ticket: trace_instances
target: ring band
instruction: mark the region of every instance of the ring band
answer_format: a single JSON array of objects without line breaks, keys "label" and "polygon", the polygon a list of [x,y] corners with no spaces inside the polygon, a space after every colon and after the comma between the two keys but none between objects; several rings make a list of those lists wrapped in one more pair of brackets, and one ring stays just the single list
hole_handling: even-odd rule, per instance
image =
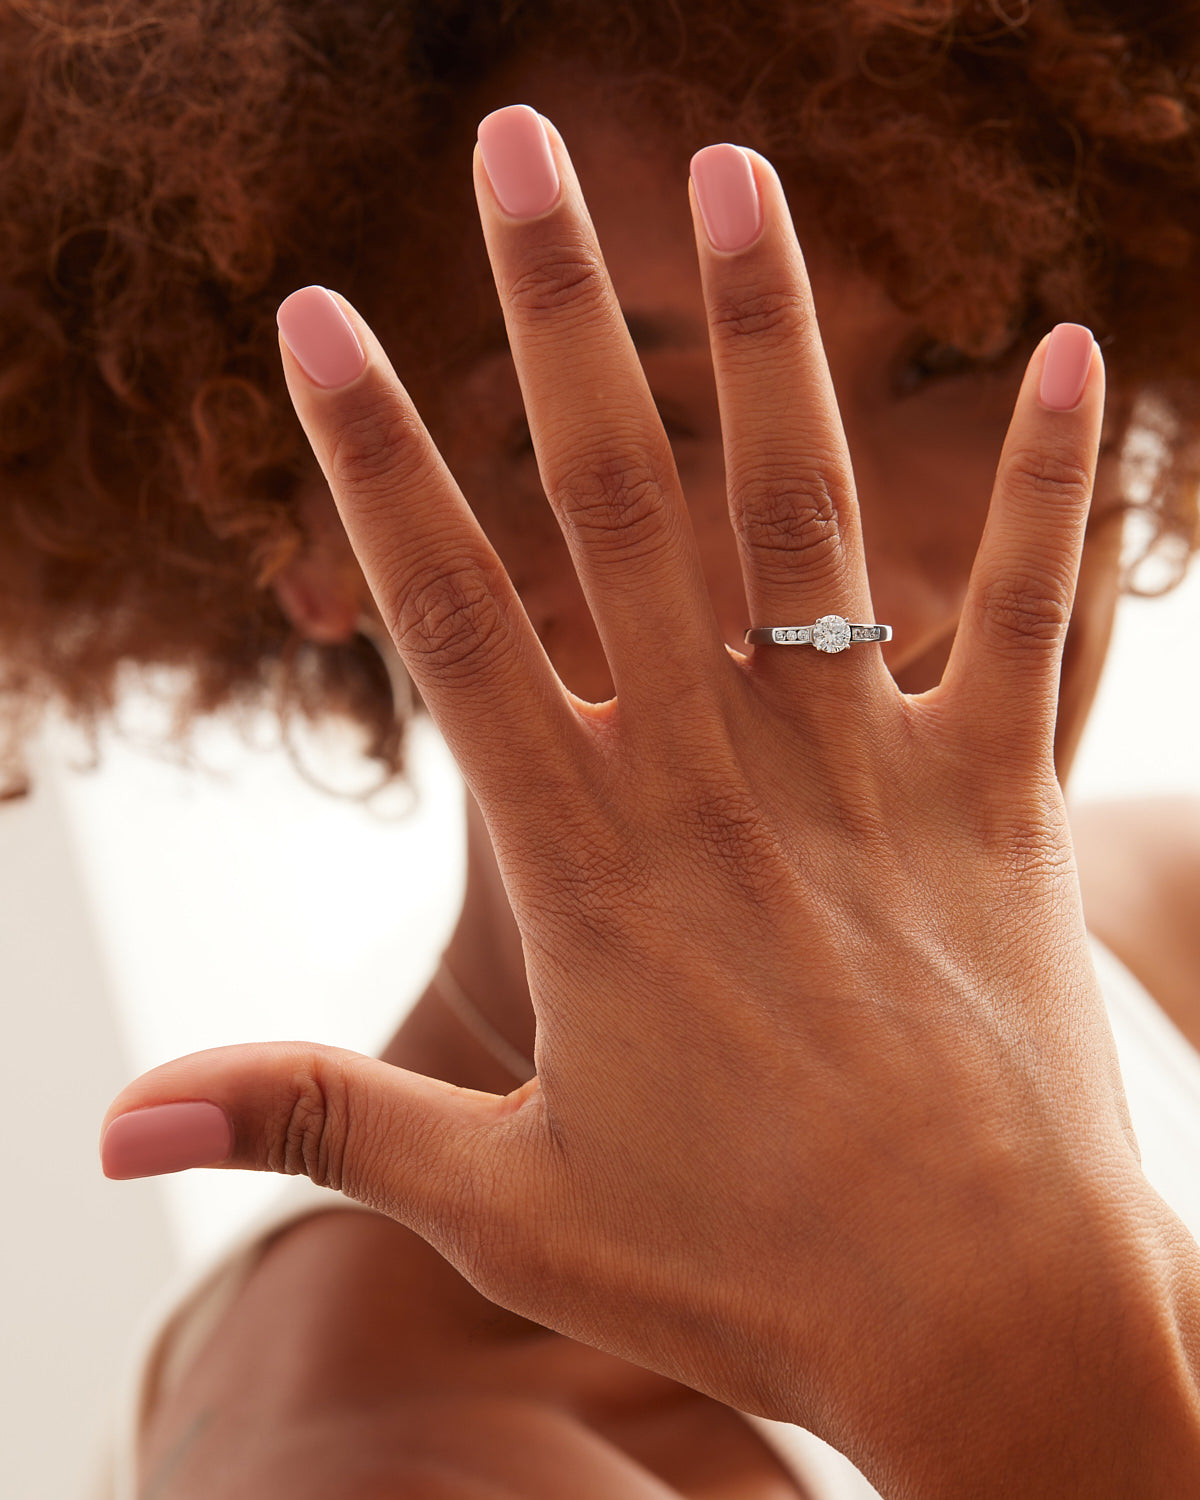
[{"label": "ring band", "polygon": [[775,627],[754,627],[745,631],[745,644],[811,645],[823,652],[832,654],[846,650],[851,644],[890,641],[893,633],[891,626],[848,622],[838,614],[822,616],[811,626]]}]

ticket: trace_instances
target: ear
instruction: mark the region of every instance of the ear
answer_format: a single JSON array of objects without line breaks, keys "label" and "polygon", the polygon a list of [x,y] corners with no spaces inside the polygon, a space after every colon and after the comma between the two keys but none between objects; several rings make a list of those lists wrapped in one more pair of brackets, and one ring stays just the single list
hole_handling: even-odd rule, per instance
[{"label": "ear", "polygon": [[298,498],[302,526],[306,534],[306,544],[294,559],[270,580],[280,606],[297,630],[309,639],[330,643],[345,642],[354,635],[361,612],[370,606],[370,594],[327,486],[323,483],[306,486]]}]

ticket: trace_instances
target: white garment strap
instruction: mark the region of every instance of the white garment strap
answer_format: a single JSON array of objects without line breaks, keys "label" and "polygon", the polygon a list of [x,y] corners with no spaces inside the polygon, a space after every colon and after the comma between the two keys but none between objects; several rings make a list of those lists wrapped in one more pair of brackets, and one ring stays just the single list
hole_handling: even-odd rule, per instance
[{"label": "white garment strap", "polygon": [[522,1084],[536,1074],[536,1063],[522,1054],[505,1039],[469,999],[450,971],[443,956],[434,977],[440,980],[437,991],[441,999],[486,1050]]}]

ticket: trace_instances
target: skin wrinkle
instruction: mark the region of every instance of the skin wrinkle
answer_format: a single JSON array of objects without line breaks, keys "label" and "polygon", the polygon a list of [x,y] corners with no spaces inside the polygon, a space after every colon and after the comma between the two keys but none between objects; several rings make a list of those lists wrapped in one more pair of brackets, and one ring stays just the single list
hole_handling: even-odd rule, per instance
[{"label": "skin wrinkle", "polygon": [[[879,296],[835,259],[813,253],[815,293],[848,431],[867,520],[864,524],[881,619],[902,618],[912,629],[892,657],[903,680],[913,687],[936,681],[941,664],[925,643],[947,642],[952,633],[965,565],[972,554],[987,497],[986,474],[994,437],[1009,413],[995,386],[991,425],[984,418],[968,431],[960,449],[969,461],[960,468],[952,428],[972,401],[947,402],[945,393],[894,403],[900,419],[883,431],[878,417],[889,412],[872,371],[909,346],[914,322],[891,309],[887,340],[865,336],[866,319],[855,316],[855,303]],[[456,465],[470,466],[475,481],[468,492],[511,570],[521,567],[529,589],[522,591],[544,644],[565,680],[603,697],[608,671],[551,518],[545,550],[521,546],[507,505],[524,500],[528,516],[547,509],[526,464],[520,479],[472,429],[484,405],[463,402],[461,440],[448,446]],[[669,162],[649,159],[635,163],[643,171],[614,172],[637,155],[620,133],[599,128],[588,142],[589,121],[605,117],[592,98],[583,99],[546,104],[555,120],[573,119],[566,133],[581,160],[596,150],[585,184],[591,201],[593,180],[607,208],[596,214],[606,252],[613,229],[613,273],[634,282],[649,261],[648,289],[670,300],[694,299],[695,283],[684,234],[674,235],[666,209],[656,215],[647,182],[663,205],[669,204]],[[693,524],[704,539],[707,580],[727,637],[736,642],[746,621],[727,524],[723,478],[711,438],[700,474],[687,491]],[[1116,574],[1102,548],[1092,547],[1104,563],[1082,596],[1075,626],[1093,641],[1106,637],[1105,620]],[[526,1013],[515,1007],[506,1019],[528,1023],[528,996],[519,994],[523,967],[515,961],[488,972],[483,990],[490,1000],[508,985]],[[1094,683],[1091,661],[1077,656],[1071,679],[1081,694],[1063,718],[1081,725]],[[472,938],[471,925],[504,910],[469,895],[458,939],[465,953]],[[659,253],[621,234],[633,227],[640,235],[648,219],[663,230]],[[933,455],[932,471],[908,473],[901,459],[919,461],[923,453]],[[850,939],[857,915],[851,902],[840,918],[841,938]],[[590,868],[583,888],[604,893],[608,866],[600,880]],[[960,384],[974,398],[982,383],[973,376]],[[466,975],[471,993],[479,993],[480,969]],[[481,853],[484,845],[476,824],[471,847]],[[470,1068],[469,1053],[459,1052],[455,1066]],[[955,532],[956,503],[968,514]],[[917,430],[900,442],[907,418]],[[650,1230],[661,1230],[669,1219],[661,1214]],[[924,536],[905,536],[925,522]],[[619,177],[619,196],[612,194],[613,177]],[[548,84],[538,102],[553,96]]]},{"label": "skin wrinkle", "polygon": [[[934,17],[866,0],[850,14],[830,4],[688,4],[688,46],[680,53],[680,16],[652,3],[584,7],[533,0],[522,22],[500,26],[490,5],[421,7],[411,50],[398,12],[383,23],[358,0],[236,11],[201,28],[171,0],[118,0],[84,31],[36,9],[3,12],[13,117],[27,122],[6,162],[7,222],[17,226],[5,255],[4,284],[37,287],[52,240],[56,299],[23,295],[2,419],[11,527],[0,526],[0,596],[21,604],[0,619],[1,655],[37,668],[10,683],[31,733],[41,683],[56,684],[81,718],[105,711],[104,677],[120,658],[180,661],[198,674],[197,693],[179,723],[251,687],[285,646],[291,619],[266,590],[305,538],[297,489],[314,475],[278,379],[272,310],[295,281],[269,286],[270,264],[286,279],[301,260],[326,285],[356,264],[355,294],[390,348],[414,345],[398,367],[426,397],[491,292],[488,280],[466,274],[475,263],[469,185],[454,179],[473,90],[539,52],[566,75],[588,57],[606,71],[605,115],[627,122],[648,118],[644,143],[674,151],[674,180],[684,181],[687,151],[705,139],[749,140],[779,161],[804,235],[820,230],[913,309],[925,300],[939,336],[997,348],[1035,303],[1094,322],[1113,369],[1130,387],[1162,381],[1185,423],[1158,490],[1168,531],[1182,540],[1195,529],[1184,442],[1196,424],[1196,333],[1185,317],[1195,225],[1188,219],[1189,37],[1166,12],[1134,48],[1110,21],[1037,7],[1011,27],[1016,52],[985,41],[971,4],[945,4]],[[371,752],[399,773],[404,755],[369,648],[344,636],[310,652],[310,703],[344,703],[373,730]],[[66,649],[68,614],[103,591],[96,561],[114,556],[140,559],[123,577],[128,628]],[[53,593],[35,583],[64,536],[85,565],[72,590]],[[120,371],[127,409],[85,361],[66,362],[85,314],[98,371]],[[183,408],[204,410],[232,364],[258,403],[215,400],[202,432]],[[871,71],[931,77],[919,91],[872,84],[855,69],[868,52]],[[466,330],[447,327],[448,288],[464,306]],[[417,69],[422,54],[448,69],[431,89]],[[75,485],[75,467],[90,447],[88,484]],[[631,82],[627,49],[646,48]],[[49,467],[20,467],[26,447]],[[293,672],[283,687],[296,696],[306,678]],[[133,453],[146,483],[128,484]],[[108,434],[129,445],[102,452]],[[431,44],[425,25],[447,27]]]}]

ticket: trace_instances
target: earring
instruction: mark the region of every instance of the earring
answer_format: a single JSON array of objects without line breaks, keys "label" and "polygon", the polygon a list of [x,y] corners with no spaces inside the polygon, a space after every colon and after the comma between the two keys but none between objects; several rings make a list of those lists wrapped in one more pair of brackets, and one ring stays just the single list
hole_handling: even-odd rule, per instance
[{"label": "earring", "polygon": [[397,720],[411,721],[414,709],[413,689],[411,679],[390,637],[380,623],[363,609],[356,620],[356,630],[372,643],[387,673],[391,686],[394,714]]}]

